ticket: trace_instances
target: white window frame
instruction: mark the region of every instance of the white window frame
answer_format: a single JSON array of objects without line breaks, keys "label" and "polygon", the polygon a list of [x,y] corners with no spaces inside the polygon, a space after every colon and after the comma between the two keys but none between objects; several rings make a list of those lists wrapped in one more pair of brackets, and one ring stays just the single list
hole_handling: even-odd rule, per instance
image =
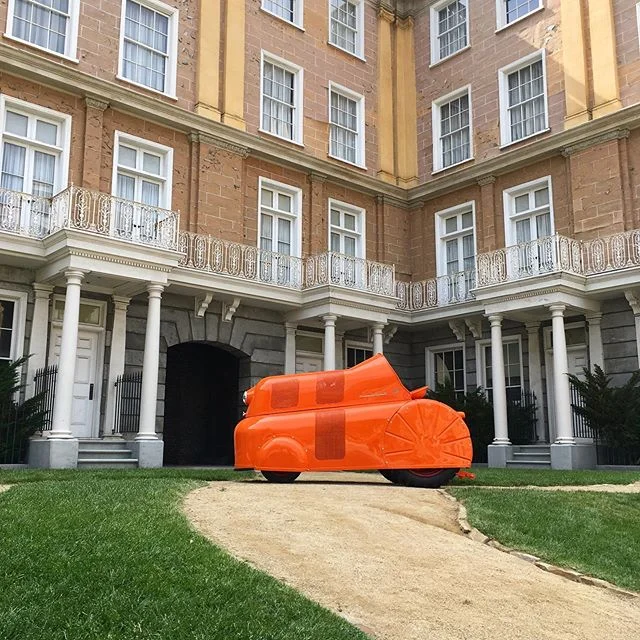
[{"label": "white window frame", "polygon": [[507,22],[506,0],[496,0],[496,14],[497,20],[496,31],[500,31],[520,22],[528,18],[535,13],[544,10],[544,0],[538,0],[538,6],[530,11],[526,14],[510,22]]},{"label": "white window frame", "polygon": [[345,340],[344,343],[343,364],[344,362],[343,368],[347,368],[348,364],[348,360],[347,355],[349,349],[358,349],[370,351],[374,356],[373,349],[373,344],[369,342],[364,341],[350,340]]},{"label": "white window frame", "polygon": [[333,208],[343,213],[347,213],[356,217],[356,232],[348,232],[349,235],[357,235],[356,248],[356,259],[366,259],[366,209],[330,198],[328,201],[328,230],[327,243],[328,251],[331,252],[331,235],[333,227],[331,220],[331,212]]},{"label": "white window frame", "polygon": [[15,291],[4,289],[0,289],[0,300],[10,301],[14,303],[14,312],[11,339],[10,356],[10,361],[14,361],[22,357],[24,353],[24,347],[26,328],[26,321],[28,298],[28,292]]},{"label": "white window frame", "polygon": [[[112,165],[112,183],[111,192],[114,197],[117,197],[118,150],[121,143],[127,146],[135,147],[137,151],[148,151],[163,156],[166,176],[158,176],[154,174],[148,174],[149,178],[154,181],[163,181],[163,187],[158,208],[167,210],[171,210],[172,198],[173,156],[173,148],[120,131],[116,130],[114,136],[114,143]],[[126,170],[136,174],[137,177],[145,177],[144,172],[126,167]]]},{"label": "white window frame", "polygon": [[257,204],[258,216],[256,244],[258,249],[263,249],[260,245],[260,241],[262,234],[262,212],[261,195],[263,188],[270,188],[279,191],[284,192],[293,198],[292,214],[290,215],[284,212],[277,213],[280,216],[288,218],[292,221],[292,230],[291,239],[292,247],[290,255],[292,257],[301,258],[302,252],[302,189],[297,187],[260,176],[258,180],[258,200]]},{"label": "white window frame", "polygon": [[[450,169],[452,168],[474,160],[473,129],[473,121],[472,98],[471,85],[467,85],[438,99],[432,103],[433,161],[433,173]],[[442,159],[442,145],[441,140],[442,136],[441,125],[441,108],[452,101],[466,95],[468,96],[469,110],[469,157],[459,162],[450,165],[444,166]]]},{"label": "white window frame", "polygon": [[167,62],[165,78],[165,90],[161,91],[125,77],[123,72],[126,11],[127,0],[122,0],[121,7],[121,15],[119,41],[118,66],[117,79],[130,84],[176,100],[176,84],[178,47],[179,10],[158,0],[132,0],[137,3],[168,17],[169,23],[167,49]]},{"label": "white window frame", "polygon": [[466,23],[466,36],[467,44],[456,51],[444,57],[440,57],[440,48],[438,28],[439,24],[438,15],[439,11],[458,0],[443,0],[431,6],[430,13],[430,26],[431,60],[430,67],[435,66],[463,52],[470,48],[470,29],[469,0],[461,0],[465,3],[467,16]]},{"label": "white window frame", "polygon": [[[477,376],[478,386],[487,392],[486,368],[485,347],[492,345],[491,339],[481,340],[476,341],[476,350]],[[519,347],[520,361],[520,378],[521,382],[520,387],[522,391],[526,389],[524,374],[524,369],[522,343],[522,337],[519,335],[503,335],[502,340],[503,347],[510,343],[518,343]]]},{"label": "white window frame", "polygon": [[[59,153],[59,166],[56,172],[53,191],[54,195],[67,188],[68,184],[70,154],[71,144],[71,131],[72,117],[67,114],[8,96],[0,93],[0,168],[2,164],[2,160],[6,111],[16,111],[25,115],[37,117],[54,123],[61,128],[60,138],[63,144],[56,148]],[[30,141],[24,143],[33,146],[38,144]],[[48,151],[52,147],[47,147]]]},{"label": "white window frame", "polygon": [[[303,147],[303,98],[304,76],[304,69],[297,65],[261,49],[260,70],[260,119],[259,130],[260,132],[299,146]],[[294,130],[294,135],[292,139],[287,138],[266,130],[263,128],[264,102],[264,63],[267,62],[280,67],[294,74],[294,118],[293,122]]]},{"label": "white window frame", "polygon": [[365,61],[364,52],[364,20],[365,0],[349,0],[357,5],[356,19],[357,21],[356,51],[352,52],[342,47],[338,44],[332,41],[331,16],[331,12],[332,8],[331,4],[331,0],[328,0],[328,32],[327,43],[331,46],[350,55]]},{"label": "white window frame", "polygon": [[80,4],[80,0],[70,0],[68,28],[65,39],[65,49],[64,53],[60,53],[18,37],[13,34],[13,29],[15,6],[15,0],[9,0],[7,12],[6,29],[4,35],[8,39],[25,44],[31,47],[68,60],[75,63],[79,62],[77,55],[77,45],[79,22]]},{"label": "white window frame", "polygon": [[290,21],[274,12],[268,9],[265,5],[265,0],[261,0],[260,5],[260,9],[271,16],[287,24],[294,26],[303,31],[304,31],[303,25],[304,19],[304,0],[294,0],[294,9],[293,20]]},{"label": "white window frame", "polygon": [[463,370],[464,388],[462,391],[466,393],[467,387],[466,345],[462,342],[450,343],[440,345],[430,346],[425,348],[425,379],[427,386],[431,389],[435,390],[437,385],[436,373],[433,362],[435,353],[447,351],[461,350],[463,354]]},{"label": "white window frame", "polygon": [[552,235],[555,233],[555,224],[553,200],[552,177],[550,175],[525,183],[511,187],[503,191],[503,201],[505,241],[505,247],[514,246],[517,244],[516,237],[515,218],[519,218],[521,214],[515,214],[514,207],[515,198],[529,192],[537,190],[542,187],[547,187],[549,191],[549,201],[550,219]]},{"label": "white window frame", "polygon": [[[500,119],[501,149],[524,141],[550,131],[549,122],[548,91],[547,80],[546,49],[541,49],[509,65],[499,69],[498,74],[499,87]],[[540,60],[542,61],[543,75],[543,85],[544,91],[543,95],[545,114],[545,122],[542,129],[522,138],[515,140],[511,140],[511,125],[509,115],[508,76],[513,73],[523,68],[531,65]]]},{"label": "white window frame", "polygon": [[[435,218],[436,234],[436,272],[438,277],[442,277],[448,275],[446,271],[446,252],[444,248],[444,242],[446,239],[446,235],[444,224],[445,219],[454,215],[471,212],[473,223],[474,254],[477,258],[476,208],[475,201],[468,201],[468,202],[436,212]],[[456,235],[462,232],[457,232]]]},{"label": "white window frame", "polygon": [[[365,142],[365,100],[364,96],[335,83],[329,82],[328,105],[329,139],[328,156],[336,160],[364,169],[366,169]],[[331,97],[333,93],[340,95],[348,99],[355,101],[357,106],[356,157],[355,163],[331,153],[331,129],[334,125],[331,119]]]}]

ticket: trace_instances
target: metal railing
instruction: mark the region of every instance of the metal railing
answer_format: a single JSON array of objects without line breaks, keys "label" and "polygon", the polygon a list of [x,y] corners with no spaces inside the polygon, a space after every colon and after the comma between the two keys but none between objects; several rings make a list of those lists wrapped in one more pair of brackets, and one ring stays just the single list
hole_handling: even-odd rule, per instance
[{"label": "metal railing", "polygon": [[126,373],[117,377],[115,384],[115,408],[114,433],[137,433],[139,425],[142,382],[142,372],[137,372],[133,373]]},{"label": "metal railing", "polygon": [[51,365],[48,367],[38,369],[35,374],[34,379],[35,395],[42,394],[41,409],[44,413],[43,424],[43,431],[52,429],[52,423],[55,392],[58,368],[57,365]]},{"label": "metal railing", "polygon": [[42,238],[49,233],[51,209],[51,198],[32,195],[0,188],[0,231],[36,238]]},{"label": "metal railing", "polygon": [[582,262],[584,275],[590,275],[619,270],[640,265],[640,230],[627,231],[595,239],[582,242]]},{"label": "metal railing", "polygon": [[573,383],[570,383],[571,410],[573,435],[577,438],[586,438],[591,439],[595,437],[595,436],[585,417],[581,415],[576,411],[576,407],[580,407],[584,406],[584,401],[578,390]]},{"label": "metal railing", "polygon": [[396,295],[398,299],[398,309],[414,311],[451,305],[469,301],[474,299],[473,290],[476,286],[476,274],[475,269],[417,282],[396,282]]}]

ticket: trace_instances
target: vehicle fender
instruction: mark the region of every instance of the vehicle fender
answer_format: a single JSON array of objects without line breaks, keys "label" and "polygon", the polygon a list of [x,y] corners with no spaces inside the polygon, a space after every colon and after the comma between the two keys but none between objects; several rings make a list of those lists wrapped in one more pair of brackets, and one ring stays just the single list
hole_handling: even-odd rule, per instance
[{"label": "vehicle fender", "polygon": [[257,452],[255,468],[262,470],[301,471],[308,469],[308,456],[307,452],[300,442],[293,438],[288,436],[281,435],[268,439]]}]

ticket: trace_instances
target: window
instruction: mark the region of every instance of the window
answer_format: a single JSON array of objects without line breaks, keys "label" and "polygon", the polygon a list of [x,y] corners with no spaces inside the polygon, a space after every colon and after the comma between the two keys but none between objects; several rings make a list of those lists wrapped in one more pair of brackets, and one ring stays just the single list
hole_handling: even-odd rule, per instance
[{"label": "window", "polygon": [[364,0],[330,0],[330,28],[329,40],[330,44],[359,57],[364,57],[364,35],[363,20]]},{"label": "window", "polygon": [[23,355],[24,343],[24,336],[28,293],[16,292],[5,290],[0,290],[0,360],[15,360],[19,358]]},{"label": "window", "polygon": [[119,78],[171,96],[175,93],[175,86],[177,55],[177,34],[178,10],[159,2],[148,0],[143,3],[132,0],[123,0]]},{"label": "window", "polygon": [[471,159],[472,155],[472,141],[470,95],[470,89],[466,87],[433,103],[433,122],[434,142],[433,165],[435,171],[447,168]]},{"label": "window", "polygon": [[446,384],[451,384],[456,394],[464,394],[466,386],[465,383],[465,372],[464,349],[462,346],[447,346],[437,348],[429,348],[426,350],[427,364],[427,381],[430,387],[435,390],[438,386],[442,386]]},{"label": "window", "polygon": [[439,280],[438,285],[438,304],[447,304],[464,301],[469,298],[475,285],[475,243],[474,220],[474,203],[467,204],[440,212],[436,218],[438,244],[436,246],[437,264]]},{"label": "window", "polygon": [[514,23],[524,18],[535,11],[543,7],[542,0],[496,0],[496,4],[498,28],[502,28]]},{"label": "window", "polygon": [[[0,100],[1,135],[0,158],[0,227],[9,231],[27,230],[32,234],[41,235],[47,231],[50,206],[47,199],[66,187],[68,168],[68,152],[70,144],[70,117],[54,111],[2,96]],[[19,192],[38,197],[30,199],[18,197]]]},{"label": "window", "polygon": [[264,10],[278,17],[299,27],[302,27],[303,19],[303,0],[262,0],[261,7]]},{"label": "window", "polygon": [[504,192],[505,222],[505,236],[509,245],[517,245],[517,266],[519,275],[523,276],[554,270],[554,249],[550,239],[553,233],[553,223],[551,189],[551,178],[546,178],[515,187]]},{"label": "window", "polygon": [[303,70],[299,67],[280,59],[271,56],[263,52],[262,59],[261,92],[261,131],[265,132],[295,143],[302,144],[302,82]]},{"label": "window", "polygon": [[[505,378],[507,402],[520,404],[522,402],[523,380],[521,346],[520,340],[517,336],[515,339],[507,338],[503,340],[503,352],[505,372]],[[492,375],[491,344],[480,344],[483,363],[481,372],[484,378],[481,385],[485,388],[488,393],[489,400],[492,400],[493,379]]]},{"label": "window", "polygon": [[499,71],[501,115],[501,141],[503,146],[528,138],[548,128],[547,107],[545,55],[542,51]]},{"label": "window", "polygon": [[347,344],[346,349],[346,367],[350,368],[365,361],[373,356],[373,351],[371,347],[361,345]]},{"label": "window", "polygon": [[334,253],[342,254],[354,258],[364,258],[364,224],[365,210],[329,199],[330,220],[329,235],[329,250]]},{"label": "window", "polygon": [[330,141],[329,156],[360,166],[364,165],[364,97],[354,93],[344,88],[330,83]]},{"label": "window", "polygon": [[6,36],[21,40],[37,47],[62,56],[74,59],[76,51],[79,7],[79,0],[9,0],[9,5]]},{"label": "window", "polygon": [[115,227],[119,236],[129,239],[142,239],[151,240],[156,236],[158,223],[162,221],[171,205],[172,149],[158,144],[116,131],[114,147],[115,151],[114,168],[113,193],[117,198],[115,209]]},{"label": "window", "polygon": [[466,48],[469,42],[468,0],[446,0],[431,7],[431,63],[434,64],[443,60]]}]

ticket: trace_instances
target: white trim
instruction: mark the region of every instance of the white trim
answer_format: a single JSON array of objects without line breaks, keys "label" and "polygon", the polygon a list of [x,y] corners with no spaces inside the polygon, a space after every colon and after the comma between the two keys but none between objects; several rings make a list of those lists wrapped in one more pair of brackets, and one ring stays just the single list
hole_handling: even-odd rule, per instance
[{"label": "white trim", "polygon": [[80,0],[69,0],[69,11],[68,28],[65,37],[65,50],[63,54],[50,49],[23,39],[18,37],[13,34],[13,21],[15,9],[15,0],[9,0],[8,5],[4,37],[17,42],[23,43],[36,49],[70,61],[75,63],[79,63],[77,56],[77,45],[79,24],[80,4]]},{"label": "white trim", "polygon": [[444,228],[443,224],[446,217],[463,213],[471,212],[473,224],[472,228],[474,243],[474,256],[477,256],[476,212],[476,207],[475,200],[473,200],[436,212],[434,217],[435,223],[436,255],[436,269],[437,277],[441,277],[446,275],[446,254],[444,251],[443,242]]},{"label": "white trim", "polygon": [[344,52],[349,55],[366,62],[364,51],[365,42],[364,39],[364,21],[365,4],[364,0],[349,0],[357,5],[356,14],[357,25],[356,48],[355,52],[350,51],[333,42],[331,37],[332,33],[331,26],[331,0],[328,0],[328,25],[327,44],[332,47]]},{"label": "white trim", "polygon": [[466,344],[463,342],[457,342],[455,343],[449,343],[441,345],[436,345],[425,347],[425,384],[431,389],[435,390],[437,385],[436,374],[433,364],[433,357],[436,352],[446,351],[461,350],[463,354],[463,370],[464,388],[463,390],[466,394],[467,388],[467,375],[466,352]]},{"label": "white trim", "polygon": [[339,210],[355,216],[357,229],[354,235],[359,236],[356,246],[356,258],[366,259],[366,209],[331,198],[328,198],[328,214],[327,219],[328,223],[327,236],[327,243],[328,251],[331,251],[331,234],[332,230],[331,215],[332,208]]},{"label": "white trim", "polygon": [[[491,346],[491,339],[476,340],[476,371],[477,385],[485,391],[487,391],[486,376],[485,346]],[[523,364],[522,337],[520,334],[514,335],[502,335],[502,343],[503,347],[507,344],[515,342],[519,343],[520,365],[520,371],[521,389],[525,389],[524,369]],[[505,369],[506,371],[506,362]]]},{"label": "white trim", "polygon": [[[112,160],[112,179],[111,194],[116,197],[118,165],[117,161],[119,145],[122,143],[129,144],[139,150],[148,150],[163,157],[165,175],[158,176],[154,175],[149,177],[163,182],[163,187],[161,201],[157,208],[163,208],[168,210],[172,209],[172,189],[173,167],[173,148],[116,130],[114,134],[114,142]],[[136,174],[143,175],[139,171],[135,171]]]},{"label": "white trim", "polygon": [[373,344],[372,342],[353,340],[343,338],[342,343],[343,341],[343,369],[346,369],[348,365],[347,364],[348,361],[347,354],[349,348],[356,349],[371,351],[373,357]]},{"label": "white trim", "polygon": [[4,289],[0,289],[0,299],[10,301],[14,303],[14,311],[11,337],[10,354],[10,360],[14,361],[23,356],[25,339],[28,297],[28,293],[19,291]]},{"label": "white trim", "polygon": [[260,10],[273,17],[285,23],[293,26],[305,32],[303,25],[304,21],[304,0],[294,0],[294,19],[290,21],[264,7],[265,0],[261,0],[260,5]]},{"label": "white trim", "polygon": [[501,31],[528,18],[536,12],[543,11],[545,7],[543,0],[538,0],[538,7],[531,10],[526,14],[510,22],[507,22],[506,17],[506,5],[505,0],[496,0],[496,33]]},{"label": "white trim", "polygon": [[[549,130],[549,117],[546,54],[546,49],[540,49],[498,70],[499,97],[500,119],[500,149],[511,145],[516,144]],[[511,128],[509,118],[508,87],[507,79],[509,74],[516,72],[525,67],[533,64],[541,59],[543,74],[543,95],[545,116],[544,125],[542,129],[528,136],[514,140],[511,139]]]},{"label": "white trim", "polygon": [[[262,49],[260,60],[260,120],[258,129],[260,132],[291,143],[303,146],[303,105],[304,69],[299,66],[284,59],[274,55]],[[293,105],[294,113],[294,135],[292,139],[287,138],[266,130],[263,127],[264,81],[264,65],[265,61],[280,67],[294,74],[294,101]]]},{"label": "white trim", "polygon": [[279,212],[278,215],[282,217],[288,218],[293,222],[292,245],[291,256],[301,258],[302,254],[302,189],[297,187],[259,176],[258,180],[257,207],[258,215],[256,247],[260,248],[262,208],[261,199],[261,195],[263,188],[272,188],[279,191],[283,191],[292,196],[293,202],[293,211],[290,215],[285,212]]},{"label": "white trim", "polygon": [[555,232],[555,224],[553,200],[552,177],[549,175],[519,185],[518,184],[503,191],[503,218],[505,237],[505,247],[513,246],[517,244],[515,233],[515,225],[513,221],[514,216],[519,218],[520,214],[516,215],[512,207],[516,197],[535,190],[546,185],[549,191],[549,203],[551,230],[552,236]]},{"label": "white trim", "polygon": [[[433,173],[449,169],[474,159],[473,130],[473,121],[472,98],[471,85],[468,84],[432,102],[432,112],[433,168]],[[463,96],[468,95],[469,115],[469,157],[450,165],[444,166],[442,159],[441,134],[441,107]]]},{"label": "white trim", "polygon": [[130,0],[166,16],[169,20],[167,51],[167,62],[164,92],[137,82],[124,76],[123,69],[124,40],[126,13],[126,5],[129,0],[121,0],[121,14],[119,40],[117,79],[176,100],[176,82],[178,58],[178,38],[179,10],[158,0]]},{"label": "white trim", "polygon": [[[466,50],[470,48],[470,0],[442,0],[430,6],[430,14],[430,68],[448,60]],[[449,5],[456,1],[460,1],[465,4],[466,12],[466,38],[467,44],[453,53],[441,58],[439,53],[438,12]]]},{"label": "white trim", "polygon": [[[0,94],[0,168],[2,164],[5,115],[7,108],[22,112],[53,123],[60,127],[60,139],[61,145],[56,147],[59,154],[59,169],[55,172],[53,192],[55,194],[67,188],[68,184],[71,141],[72,118],[70,115],[18,99],[4,94]],[[38,147],[36,140],[24,143],[34,147]],[[46,145],[42,147],[50,152],[53,147]]]},{"label": "white trim", "polygon": [[[333,159],[364,169],[366,169],[365,123],[365,97],[341,85],[330,81],[328,89],[328,119],[329,125],[328,156]],[[356,102],[357,108],[357,129],[356,162],[352,162],[331,153],[331,128],[333,125],[331,118],[331,98],[333,92]]]}]

